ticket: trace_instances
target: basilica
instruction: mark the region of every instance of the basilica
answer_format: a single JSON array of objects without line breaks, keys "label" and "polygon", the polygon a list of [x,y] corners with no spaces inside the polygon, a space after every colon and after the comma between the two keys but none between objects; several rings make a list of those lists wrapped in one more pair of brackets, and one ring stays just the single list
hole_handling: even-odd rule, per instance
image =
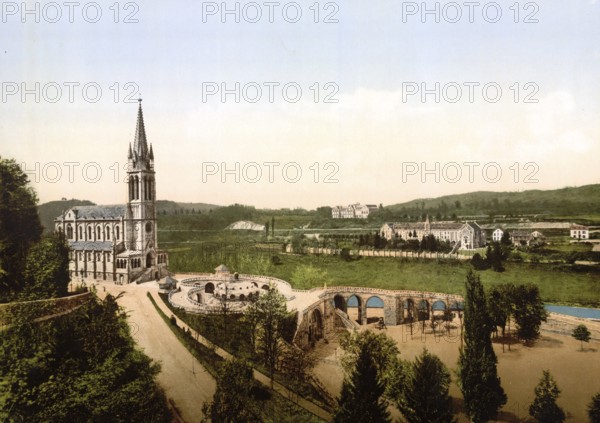
[{"label": "basilica", "polygon": [[90,206],[77,206],[64,211],[61,216],[54,219],[55,231],[63,233],[71,249],[69,270],[72,278],[79,276],[87,278],[109,280],[119,283],[143,282],[162,278],[167,275],[168,256],[166,252],[158,249],[157,240],[156,193],[153,146],[148,146],[140,99],[133,148],[130,142],[128,153],[127,188],[128,202],[124,205]]}]

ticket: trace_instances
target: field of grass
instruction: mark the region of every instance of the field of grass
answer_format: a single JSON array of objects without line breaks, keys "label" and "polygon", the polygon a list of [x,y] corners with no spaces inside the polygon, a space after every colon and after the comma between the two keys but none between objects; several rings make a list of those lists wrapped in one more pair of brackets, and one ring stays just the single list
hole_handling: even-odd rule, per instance
[{"label": "field of grass", "polygon": [[[253,273],[252,264],[257,261],[247,257],[248,253],[267,259],[275,253],[282,260],[280,265],[270,265],[263,270],[266,274],[286,280],[299,289],[307,289],[315,286],[299,285],[292,276],[297,267],[303,265],[310,265],[327,272],[329,284],[397,289],[419,290],[458,294],[463,294],[464,281],[470,265],[462,262],[387,258],[362,258],[347,262],[336,256],[321,256],[285,254],[274,249],[272,253],[266,253],[253,249],[240,253],[233,250],[208,255],[204,244],[185,243],[166,245],[170,253],[170,270],[174,272],[212,272],[215,267],[222,262],[228,265],[232,270],[242,273]],[[574,266],[540,263],[518,263],[506,262],[506,272],[499,273],[487,270],[480,273],[483,284],[487,287],[503,283],[533,283],[539,286],[543,301],[557,304],[576,305],[600,307],[600,269],[596,266]]]}]

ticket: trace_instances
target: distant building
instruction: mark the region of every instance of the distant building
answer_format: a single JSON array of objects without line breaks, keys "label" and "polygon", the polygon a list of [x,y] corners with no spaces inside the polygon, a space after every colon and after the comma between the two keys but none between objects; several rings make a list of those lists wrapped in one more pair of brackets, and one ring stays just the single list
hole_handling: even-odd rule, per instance
[{"label": "distant building", "polygon": [[529,245],[533,242],[541,242],[545,241],[545,236],[539,231],[535,231],[531,232],[524,230],[514,230],[516,231],[509,232],[511,243],[517,246]]},{"label": "distant building", "polygon": [[519,230],[514,230],[509,233],[510,235],[510,239],[513,244],[518,246],[521,245],[528,245],[531,237],[531,233],[529,231]]},{"label": "distant building", "polygon": [[502,229],[498,228],[492,233],[492,241],[495,242],[500,242],[504,234],[504,232]]},{"label": "distant building", "polygon": [[367,219],[368,215],[379,208],[375,205],[369,205],[371,204],[364,205],[358,203],[347,206],[336,206],[332,207],[332,219]]},{"label": "distant building", "polygon": [[576,239],[589,239],[589,228],[586,226],[574,224],[570,226],[570,237]]},{"label": "distant building", "polygon": [[64,234],[71,250],[69,268],[72,277],[79,276],[114,281],[120,283],[142,282],[158,279],[167,275],[168,256],[166,252],[158,249],[157,240],[156,195],[154,160],[152,145],[148,146],[140,101],[134,142],[134,146],[129,145],[127,180],[128,202],[124,205],[98,206],[76,206],[69,209],[54,220],[55,230]]},{"label": "distant building", "polygon": [[382,226],[380,230],[380,236],[385,237],[388,241],[395,237],[407,240],[412,239],[416,239],[420,240],[430,234],[440,241],[447,241],[453,244],[459,243],[461,249],[474,249],[483,247],[485,244],[485,235],[480,226],[475,222],[458,223],[452,222],[435,222],[431,223],[428,217],[424,222],[410,223],[406,222],[398,223],[387,223]]}]

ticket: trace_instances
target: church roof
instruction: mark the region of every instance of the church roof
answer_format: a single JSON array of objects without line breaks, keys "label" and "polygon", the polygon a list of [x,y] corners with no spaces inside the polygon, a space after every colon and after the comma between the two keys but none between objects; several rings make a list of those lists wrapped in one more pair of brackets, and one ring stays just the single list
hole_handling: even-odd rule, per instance
[{"label": "church roof", "polygon": [[77,206],[70,209],[75,212],[78,219],[117,219],[125,216],[125,212],[126,210],[125,205],[98,205],[94,206]]},{"label": "church roof", "polygon": [[69,245],[73,250],[104,251],[112,251],[113,247],[113,243],[110,241],[69,241]]}]

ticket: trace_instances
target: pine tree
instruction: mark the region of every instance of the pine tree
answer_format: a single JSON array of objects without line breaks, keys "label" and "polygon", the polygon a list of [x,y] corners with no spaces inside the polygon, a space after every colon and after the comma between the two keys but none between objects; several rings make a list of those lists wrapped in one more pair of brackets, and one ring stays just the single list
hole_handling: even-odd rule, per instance
[{"label": "pine tree", "polygon": [[488,310],[485,294],[479,276],[469,271],[465,285],[466,293],[464,307],[464,348],[460,350],[459,365],[459,384],[464,398],[466,412],[474,423],[485,422],[495,417],[500,407],[506,403],[507,399],[496,370],[497,358],[494,352],[491,341],[492,323]]},{"label": "pine tree", "polygon": [[597,393],[592,399],[592,400],[588,405],[587,411],[590,423],[600,423],[600,393]]},{"label": "pine tree", "polygon": [[539,383],[534,390],[535,396],[533,403],[529,406],[529,414],[541,423],[562,423],[566,417],[564,412],[556,403],[556,399],[560,396],[560,391],[554,379],[546,369]]},{"label": "pine tree", "polygon": [[401,411],[409,423],[450,423],[455,421],[452,414],[452,401],[448,394],[451,379],[448,370],[438,357],[424,350],[412,365],[412,370],[404,389],[404,401],[399,404]]},{"label": "pine tree", "polygon": [[217,387],[211,403],[205,403],[203,407],[204,421],[208,421],[209,416],[212,423],[256,422],[260,422],[260,418],[253,406],[253,399],[251,395],[251,389],[253,385],[253,380],[252,367],[242,360],[235,359],[225,361],[221,366],[218,372],[217,381]]},{"label": "pine tree", "polygon": [[334,423],[347,423],[351,422],[372,423],[390,422],[390,418],[385,403],[381,398],[385,391],[385,387],[382,381],[378,377],[378,371],[373,359],[370,354],[369,346],[363,343],[359,352],[354,369],[349,378],[345,379],[343,384],[338,406],[334,416]]}]

